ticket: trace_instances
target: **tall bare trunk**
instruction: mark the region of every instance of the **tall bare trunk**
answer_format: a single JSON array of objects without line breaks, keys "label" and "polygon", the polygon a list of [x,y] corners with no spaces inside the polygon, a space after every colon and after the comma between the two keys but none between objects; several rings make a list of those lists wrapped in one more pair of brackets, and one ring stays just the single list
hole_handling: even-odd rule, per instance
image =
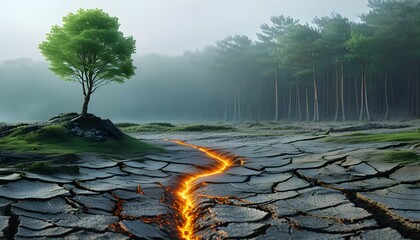
[{"label": "tall bare trunk", "polygon": [[344,64],[345,63],[341,62],[341,103],[342,117],[342,121],[346,121],[345,113],[344,98]]},{"label": "tall bare trunk", "polygon": [[389,116],[389,111],[388,94],[388,73],[385,73],[384,80],[384,86],[385,100],[385,104],[386,110],[384,118],[384,120],[388,120]]},{"label": "tall bare trunk", "polygon": [[227,122],[228,120],[228,95],[227,80],[227,76],[225,73],[225,88],[224,105],[224,121]]},{"label": "tall bare trunk", "polygon": [[315,59],[315,55],[316,54],[312,53],[313,67],[313,72],[314,90],[314,117],[313,121],[319,122],[319,113],[318,96],[317,88],[316,73]]},{"label": "tall bare trunk", "polygon": [[299,82],[297,82],[296,91],[297,91],[296,93],[296,97],[297,101],[298,111],[299,121],[302,121],[301,103],[300,99],[300,95]]},{"label": "tall bare trunk", "polygon": [[415,58],[415,64],[414,68],[415,78],[414,78],[416,85],[415,91],[416,99],[416,111],[415,116],[418,117],[420,116],[420,97],[419,90],[420,92],[419,75],[418,60],[419,59]]},{"label": "tall bare trunk", "polygon": [[292,86],[290,83],[289,92],[289,99],[288,114],[288,120],[290,121],[291,116],[291,112],[292,96]]},{"label": "tall bare trunk", "polygon": [[275,114],[274,121],[278,121],[279,117],[279,102],[278,85],[278,69],[276,66],[275,73],[275,80],[274,78],[275,82]]},{"label": "tall bare trunk", "polygon": [[391,107],[395,107],[395,106],[396,102],[395,104],[394,88],[392,73],[392,72],[389,73],[390,87],[391,103]]},{"label": "tall bare trunk", "polygon": [[355,75],[354,80],[354,85],[355,89],[354,87],[355,95],[355,103],[356,103],[355,107],[356,113],[359,112],[359,100],[358,93],[359,89],[358,91],[357,81],[357,77]]},{"label": "tall bare trunk", "polygon": [[241,105],[240,89],[238,86],[237,90],[238,104],[237,108],[238,112],[238,120],[241,121],[242,121]]},{"label": "tall bare trunk", "polygon": [[406,110],[411,111],[412,98],[411,95],[413,87],[412,83],[411,70],[411,66],[409,66],[408,71],[408,75],[407,73],[408,78],[407,91],[407,101],[408,99],[407,105],[408,109]]},{"label": "tall bare trunk", "polygon": [[339,110],[339,87],[338,70],[338,62],[336,62],[335,65],[335,95],[336,99],[335,103],[335,116],[334,121],[336,121],[338,120]]},{"label": "tall bare trunk", "polygon": [[237,119],[237,92],[235,88],[234,90],[234,95],[233,93],[234,98],[233,101],[234,99],[233,114],[233,120],[236,121]]},{"label": "tall bare trunk", "polygon": [[365,75],[364,79],[365,77],[364,84],[364,88],[365,98],[364,96],[365,101],[365,105],[368,121],[371,121],[370,113],[368,103],[367,87],[367,83],[366,70],[365,71]]},{"label": "tall bare trunk", "polygon": [[262,78],[260,74],[259,79],[259,99],[258,114],[258,119],[256,120],[261,121],[261,117],[262,105],[262,94],[263,96],[262,89]]},{"label": "tall bare trunk", "polygon": [[361,89],[360,94],[360,110],[359,121],[362,121],[363,120],[364,104],[364,80],[365,82],[364,75],[364,67],[362,67],[361,85],[360,88]]},{"label": "tall bare trunk", "polygon": [[309,111],[309,103],[308,88],[308,80],[305,76],[306,84],[305,88],[306,102],[306,121],[309,121],[310,120]]}]

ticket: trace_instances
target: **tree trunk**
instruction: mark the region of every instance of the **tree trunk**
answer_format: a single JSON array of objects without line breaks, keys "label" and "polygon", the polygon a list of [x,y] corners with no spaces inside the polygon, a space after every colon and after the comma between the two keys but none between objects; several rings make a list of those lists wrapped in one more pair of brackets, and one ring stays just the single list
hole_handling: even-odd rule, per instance
[{"label": "tree trunk", "polygon": [[240,90],[239,86],[237,89],[238,104],[237,108],[238,112],[238,120],[241,121],[242,121],[241,106]]},{"label": "tree trunk", "polygon": [[354,80],[354,85],[355,89],[354,87],[355,93],[355,100],[356,106],[355,104],[356,115],[359,111],[359,102],[358,89],[357,82],[357,78],[355,75]]},{"label": "tree trunk", "polygon": [[228,120],[228,95],[227,78],[227,74],[225,74],[225,88],[224,105],[224,121],[227,122]]},{"label": "tree trunk", "polygon": [[360,95],[360,110],[359,121],[362,121],[363,120],[364,104],[364,80],[365,82],[364,77],[364,65],[362,68],[361,83],[360,90],[361,88]]},{"label": "tree trunk", "polygon": [[261,121],[261,117],[262,105],[262,94],[263,96],[262,89],[262,78],[260,74],[259,76],[259,99],[258,114],[258,122]]},{"label": "tree trunk", "polygon": [[338,62],[336,62],[335,65],[335,95],[336,99],[335,103],[335,114],[334,121],[336,121],[338,120],[339,110],[339,88],[338,71]]},{"label": "tree trunk", "polygon": [[407,97],[408,95],[407,100],[408,100],[407,105],[408,109],[406,110],[411,111],[411,107],[412,99],[411,95],[413,87],[412,84],[411,67],[411,63],[410,66],[408,68],[408,75],[407,73],[408,78],[407,91]]},{"label": "tree trunk", "polygon": [[82,118],[87,116],[88,106],[90,99],[90,94],[88,94],[88,95],[84,97],[84,100],[81,114],[80,115]]},{"label": "tree trunk", "polygon": [[394,91],[394,87],[392,73],[391,71],[389,74],[390,85],[391,101],[391,107],[395,107],[396,103],[395,100]]},{"label": "tree trunk", "polygon": [[365,101],[365,105],[368,121],[371,121],[370,113],[368,103],[367,87],[367,83],[366,70],[363,72],[365,72],[365,76],[364,79],[365,77],[364,84],[364,90],[365,98],[364,96]]},{"label": "tree trunk", "polygon": [[297,101],[298,111],[299,121],[302,121],[302,115],[301,108],[300,95],[299,86],[299,82],[297,82],[296,91],[297,91],[296,95],[297,95],[296,99],[297,97]]},{"label": "tree trunk", "polygon": [[341,62],[341,103],[342,117],[342,121],[346,121],[345,113],[344,98],[344,64],[345,63]]},{"label": "tree trunk", "polygon": [[317,88],[316,75],[316,71],[315,60],[314,53],[312,53],[313,67],[312,65],[313,70],[313,74],[314,88],[314,117],[313,121],[319,122],[319,114],[318,97]]},{"label": "tree trunk", "polygon": [[347,99],[344,101],[347,102],[348,109],[349,113],[351,111],[353,106],[352,101],[352,86],[351,79],[352,79],[351,77],[347,77],[347,87],[346,85],[347,91]]},{"label": "tree trunk", "polygon": [[384,118],[384,120],[388,120],[389,116],[389,112],[388,95],[388,73],[385,73],[384,82],[385,101],[385,106],[386,110]]},{"label": "tree trunk", "polygon": [[308,80],[305,76],[306,83],[305,90],[306,94],[305,92],[306,98],[306,119],[309,123],[310,118],[309,113],[309,103],[308,88]]},{"label": "tree trunk", "polygon": [[292,94],[292,86],[290,83],[289,92],[289,99],[288,114],[288,119],[290,122],[291,114],[291,110]]},{"label": "tree trunk", "polygon": [[278,70],[276,66],[275,73],[275,80],[274,78],[275,82],[275,114],[274,121],[278,121],[279,117],[279,106],[278,95],[279,97],[278,90]]},{"label": "tree trunk", "polygon": [[414,67],[415,79],[414,78],[416,85],[415,91],[416,99],[416,115],[414,116],[419,117],[420,115],[420,99],[419,90],[420,92],[419,75],[418,60],[419,59],[415,58],[415,63]]},{"label": "tree trunk", "polygon": [[233,93],[234,91],[233,97],[234,97],[233,101],[234,99],[233,106],[233,121],[236,122],[237,118],[237,92],[235,88],[232,90],[234,90]]}]

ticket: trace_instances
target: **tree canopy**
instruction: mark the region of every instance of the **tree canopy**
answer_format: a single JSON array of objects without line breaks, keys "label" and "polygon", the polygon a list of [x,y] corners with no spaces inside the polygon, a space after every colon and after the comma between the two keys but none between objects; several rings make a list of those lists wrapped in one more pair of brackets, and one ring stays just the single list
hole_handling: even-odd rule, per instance
[{"label": "tree canopy", "polygon": [[135,41],[132,36],[125,37],[119,29],[120,25],[117,18],[112,16],[99,9],[81,9],[74,13],[70,13],[63,18],[63,26],[56,25],[52,27],[45,40],[39,46],[40,51],[50,64],[50,70],[63,79],[69,81],[75,81],[81,83],[84,98],[84,102],[81,115],[84,116],[87,114],[88,105],[91,95],[100,87],[108,84],[112,82],[121,83],[135,74],[135,69],[131,56],[135,51]]}]

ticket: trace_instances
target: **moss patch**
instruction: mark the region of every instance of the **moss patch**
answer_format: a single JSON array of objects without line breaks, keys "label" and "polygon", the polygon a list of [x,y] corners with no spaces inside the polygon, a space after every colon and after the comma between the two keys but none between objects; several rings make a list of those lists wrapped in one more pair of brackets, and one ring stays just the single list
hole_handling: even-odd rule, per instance
[{"label": "moss patch", "polygon": [[338,136],[334,136],[326,138],[326,141],[340,143],[356,143],[379,142],[390,142],[394,141],[399,142],[407,142],[420,141],[420,132],[408,131],[410,132],[387,133],[379,134],[369,134],[361,132],[346,135]]},{"label": "moss patch", "polygon": [[398,151],[390,151],[385,153],[384,155],[384,159],[385,161],[401,163],[408,163],[419,162],[420,160],[420,156],[414,152],[413,151],[409,151],[402,150]]},{"label": "moss patch", "polygon": [[186,126],[182,126],[178,127],[178,131],[193,131],[197,132],[208,131],[218,131],[233,130],[233,128],[231,127],[220,125],[190,125]]},{"label": "moss patch", "polygon": [[158,147],[142,142],[125,134],[120,140],[110,139],[104,142],[99,142],[76,136],[67,134],[65,124],[58,124],[39,128],[26,133],[25,126],[16,128],[13,132],[6,136],[0,138],[0,150],[7,150],[20,153],[32,153],[54,155],[58,154],[85,153],[122,154],[127,154],[142,153],[150,151],[161,151],[162,149]]},{"label": "moss patch", "polygon": [[205,125],[201,124],[189,125],[182,125],[176,126],[172,124],[168,123],[160,123],[138,124],[132,124],[125,123],[121,124],[117,124],[123,132],[164,132],[187,131],[193,132],[216,131],[230,131],[235,129],[229,126],[219,125]]},{"label": "moss patch", "polygon": [[79,167],[75,165],[53,165],[48,162],[45,162],[41,161],[43,162],[22,163],[16,164],[15,167],[17,169],[35,173],[44,174],[48,175],[61,173],[72,174],[78,174],[79,172]]},{"label": "moss patch", "polygon": [[170,124],[158,123],[150,123],[148,124],[135,124],[129,125],[125,127],[118,126],[122,131],[127,132],[164,132],[173,131],[175,126],[174,126]]}]

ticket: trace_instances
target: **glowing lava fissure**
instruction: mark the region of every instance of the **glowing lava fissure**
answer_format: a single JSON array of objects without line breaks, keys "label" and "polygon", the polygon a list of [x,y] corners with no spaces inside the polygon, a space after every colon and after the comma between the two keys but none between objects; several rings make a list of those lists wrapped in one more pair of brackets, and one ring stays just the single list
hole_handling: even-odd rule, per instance
[{"label": "glowing lava fissure", "polygon": [[179,209],[177,209],[182,216],[183,222],[177,227],[179,231],[182,238],[187,240],[198,239],[195,235],[194,230],[194,226],[197,218],[197,214],[195,210],[196,206],[194,202],[194,197],[191,191],[194,187],[193,182],[198,179],[206,177],[211,176],[224,172],[228,167],[233,165],[233,157],[229,157],[223,156],[212,150],[187,143],[182,141],[176,140],[169,140],[180,145],[193,148],[198,150],[202,152],[212,159],[217,160],[221,164],[210,169],[198,173],[186,178],[182,180],[182,183],[177,191],[178,198],[179,202]]}]

